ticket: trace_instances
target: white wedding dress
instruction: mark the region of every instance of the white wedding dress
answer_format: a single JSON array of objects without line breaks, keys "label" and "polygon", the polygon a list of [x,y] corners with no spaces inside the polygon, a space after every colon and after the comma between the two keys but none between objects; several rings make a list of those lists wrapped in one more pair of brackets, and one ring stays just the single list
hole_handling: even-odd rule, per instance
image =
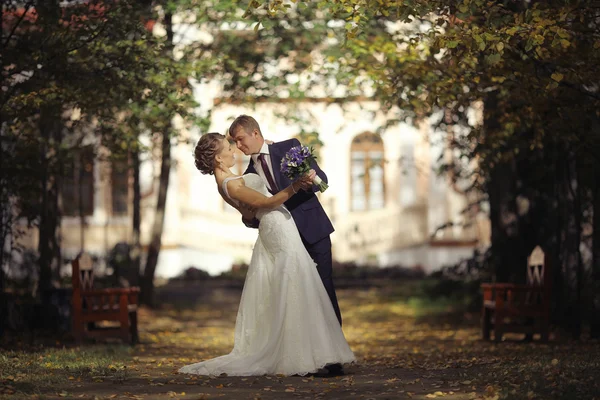
[{"label": "white wedding dress", "polygon": [[[304,247],[293,219],[285,206],[272,210],[258,210],[257,217],[260,221],[259,232],[246,278],[237,315],[233,349],[231,353],[220,357],[182,367],[178,372],[201,375],[219,375],[224,373],[233,376],[262,375],[266,374],[301,375],[314,372],[328,364],[354,362],[355,358],[344,336],[328,296],[321,281],[314,262]],[[223,191],[227,195],[227,182],[232,179],[243,178],[246,186],[270,197],[261,177],[256,174],[247,174],[241,177],[229,177],[223,183]]]}]

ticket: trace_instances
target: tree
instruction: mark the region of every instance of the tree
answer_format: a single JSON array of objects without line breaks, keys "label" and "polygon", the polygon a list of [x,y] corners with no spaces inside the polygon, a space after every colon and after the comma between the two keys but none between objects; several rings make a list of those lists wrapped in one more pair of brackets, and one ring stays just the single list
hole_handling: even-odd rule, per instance
[{"label": "tree", "polygon": [[[537,242],[551,255],[555,279],[556,313],[577,337],[584,312],[599,308],[594,289],[598,287],[597,273],[590,275],[590,265],[584,263],[579,248],[589,242],[584,235],[584,228],[592,223],[589,216],[600,213],[592,204],[593,181],[591,171],[598,169],[598,122],[600,106],[599,81],[600,9],[591,1],[485,1],[481,0],[400,2],[396,1],[341,0],[315,3],[333,21],[342,21],[345,29],[338,55],[330,60],[336,65],[338,81],[348,84],[350,95],[369,88],[378,100],[399,118],[418,117],[443,111],[451,113],[451,120],[440,119],[441,132],[453,132],[453,138],[444,138],[456,157],[444,169],[457,179],[468,178],[474,183],[473,188],[483,193],[489,202],[492,227],[491,264],[498,280],[523,280],[525,257]],[[311,1],[298,2],[297,7],[285,1],[254,1],[251,16],[260,21],[275,19],[291,20],[299,9],[316,5]],[[484,104],[483,125],[474,127],[468,115],[477,101]],[[475,162],[475,170],[460,167]],[[594,276],[594,286],[588,284],[588,276]],[[596,240],[593,253],[599,255]]]},{"label": "tree", "polygon": [[[222,95],[232,100],[246,101],[250,104],[273,97],[284,90],[297,97],[303,96],[305,88],[298,84],[290,84],[286,78],[307,69],[310,61],[310,52],[320,43],[322,30],[327,21],[323,20],[314,25],[314,10],[308,10],[303,16],[284,28],[284,24],[273,24],[271,28],[278,32],[278,42],[273,44],[271,31],[251,28],[243,18],[244,10],[237,1],[206,1],[180,0],[176,1],[155,1],[153,18],[164,28],[165,51],[157,63],[165,63],[164,68],[176,69],[176,79],[165,81],[167,88],[160,101],[132,108],[140,124],[150,131],[160,136],[161,150],[160,173],[154,224],[152,228],[146,263],[140,276],[143,303],[153,305],[153,281],[160,251],[171,164],[171,141],[180,139],[171,122],[177,116],[182,116],[205,132],[210,120],[210,112],[206,115],[195,115],[185,114],[185,105],[192,106],[190,81],[199,83],[211,80],[221,82]],[[139,236],[139,196],[135,196],[134,213],[134,236]],[[195,40],[185,37],[186,28],[190,30],[200,30],[208,37],[203,40]],[[313,32],[299,36],[302,24],[313,20]],[[274,72],[272,67],[281,65],[283,60],[294,65]],[[172,106],[164,107],[163,101],[173,102]],[[139,155],[133,154],[134,167]],[[173,22],[176,17],[180,22],[177,27]],[[134,192],[140,191],[138,186],[134,184]],[[304,86],[309,87],[311,82],[304,82]],[[181,35],[179,40],[175,40],[176,34]],[[134,177],[140,172],[134,170]],[[210,110],[210,105],[203,106]]]},{"label": "tree", "polygon": [[[151,36],[142,22],[145,8],[135,1],[101,1],[75,2],[62,5],[57,1],[47,2],[2,0],[2,91],[0,99],[2,126],[3,151],[12,143],[27,154],[38,154],[31,164],[25,164],[19,153],[2,155],[15,157],[4,173],[19,182],[29,182],[28,188],[23,184],[11,186],[7,198],[13,199],[18,212],[15,216],[25,216],[39,227],[40,285],[48,289],[57,278],[61,259],[58,235],[61,213],[59,198],[66,162],[74,157],[83,139],[96,136],[96,144],[114,148],[124,139],[103,128],[132,103],[142,103],[154,100],[145,94],[153,91],[160,95],[160,82],[156,82],[156,56],[162,52],[163,44]],[[40,194],[29,196],[30,192],[43,194],[39,203]]]}]

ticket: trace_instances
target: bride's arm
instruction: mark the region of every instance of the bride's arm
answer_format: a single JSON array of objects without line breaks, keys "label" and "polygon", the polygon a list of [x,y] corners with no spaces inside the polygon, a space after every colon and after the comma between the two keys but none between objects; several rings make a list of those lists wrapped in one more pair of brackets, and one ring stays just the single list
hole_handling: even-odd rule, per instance
[{"label": "bride's arm", "polygon": [[255,217],[255,210],[254,210],[250,207],[248,207],[241,203],[237,204],[234,202],[229,198],[220,190],[219,189],[219,193],[225,202],[229,204],[229,205],[237,210],[242,216],[243,221],[245,219],[249,221],[253,220]]},{"label": "bride's arm", "polygon": [[301,185],[300,181],[294,182],[286,188],[271,197],[267,197],[256,191],[245,186],[243,180],[239,179],[228,181],[227,186],[227,190],[231,198],[248,205],[253,208],[265,208],[270,209],[278,207],[288,200],[296,193],[297,193]]}]

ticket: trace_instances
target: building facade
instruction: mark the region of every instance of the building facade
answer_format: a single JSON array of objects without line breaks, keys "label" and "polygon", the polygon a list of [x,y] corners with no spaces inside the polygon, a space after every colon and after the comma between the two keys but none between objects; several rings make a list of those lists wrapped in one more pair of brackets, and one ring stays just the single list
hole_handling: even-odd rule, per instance
[{"label": "building facade", "polygon": [[[434,134],[431,121],[405,122],[384,128],[388,122],[375,101],[356,101],[339,104],[319,98],[292,104],[280,101],[262,102],[251,107],[222,101],[214,89],[211,131],[224,133],[234,117],[247,113],[257,119],[266,138],[277,142],[295,137],[308,144],[315,143],[320,165],[329,177],[329,189],[318,195],[336,230],[332,235],[334,259],[340,262],[355,262],[377,266],[397,265],[423,268],[427,273],[470,256],[475,248],[483,248],[489,244],[488,220],[479,212],[463,213],[472,199],[460,192],[447,176],[439,176],[434,172],[447,150],[443,142],[431,141]],[[201,133],[183,130],[183,139],[172,150],[173,159],[161,251],[156,276],[173,277],[192,266],[216,274],[230,269],[232,264],[249,262],[257,231],[244,226],[238,213],[224,202],[217,191],[213,176],[203,175],[195,169],[192,155],[194,145]],[[132,179],[125,163],[98,162],[84,154],[74,170],[83,169],[79,178],[85,213],[84,224],[71,205],[73,188],[67,183],[63,191],[64,214],[61,230],[64,253],[68,258],[82,249],[103,256],[117,243],[131,241]],[[141,171],[142,203],[142,244],[147,243],[154,217],[154,208],[160,165],[157,156],[143,160]],[[310,116],[319,141],[299,134],[299,128],[281,118],[291,109]],[[242,173],[250,159],[239,152],[235,172]],[[205,102],[209,87],[202,93]],[[450,222],[450,227],[437,229]]]},{"label": "building facade", "polygon": [[[352,99],[342,102],[320,97],[293,102],[281,98],[250,105],[233,103],[221,98],[218,83],[210,82],[194,87],[200,103],[211,105],[211,131],[224,133],[234,118],[241,114],[250,114],[260,123],[265,138],[276,141],[297,137],[305,144],[314,144],[318,151],[320,167],[328,174],[329,190],[318,195],[335,228],[332,238],[334,259],[340,262],[355,262],[377,266],[397,265],[423,268],[427,273],[470,256],[474,249],[488,247],[490,236],[488,218],[475,207],[463,212],[476,199],[464,193],[446,176],[438,176],[435,171],[451,154],[447,145],[448,135],[434,130],[436,116],[418,121],[408,121],[391,125],[376,101]],[[156,274],[163,277],[173,277],[192,266],[217,274],[230,268],[232,264],[249,262],[257,231],[244,226],[238,213],[226,204],[217,192],[214,177],[202,175],[195,169],[192,155],[194,144],[203,132],[187,131],[175,120],[183,135],[172,150],[173,162],[170,179],[161,251]],[[103,257],[118,243],[132,241],[132,177],[126,162],[100,161],[84,149],[72,166],[73,178],[64,181],[62,199],[64,213],[61,229],[63,255],[70,259],[82,249]],[[153,152],[142,159],[140,180],[142,195],[141,241],[143,245],[148,243],[154,218],[161,157]],[[283,117],[292,112],[308,117],[311,135],[303,136],[301,128]],[[242,173],[249,159],[239,152],[236,172]],[[202,33],[187,29],[188,40],[199,40]],[[28,245],[36,246],[36,232],[30,231]],[[157,23],[154,34],[165,34]],[[81,207],[84,213],[83,218],[78,214]]]}]

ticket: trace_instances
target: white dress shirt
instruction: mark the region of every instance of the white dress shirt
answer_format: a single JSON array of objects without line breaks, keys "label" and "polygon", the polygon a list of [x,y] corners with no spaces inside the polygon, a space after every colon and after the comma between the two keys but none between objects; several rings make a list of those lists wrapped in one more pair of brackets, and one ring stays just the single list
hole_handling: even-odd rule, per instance
[{"label": "white dress shirt", "polygon": [[263,170],[262,165],[258,157],[261,154],[265,154],[265,159],[268,167],[269,167],[271,175],[276,183],[275,176],[273,172],[273,168],[270,156],[268,144],[265,142],[261,148],[259,153],[254,154],[253,153],[251,157],[254,163],[255,169],[259,175],[264,180],[265,184],[270,190],[274,190],[274,188],[271,188],[267,180]]}]

